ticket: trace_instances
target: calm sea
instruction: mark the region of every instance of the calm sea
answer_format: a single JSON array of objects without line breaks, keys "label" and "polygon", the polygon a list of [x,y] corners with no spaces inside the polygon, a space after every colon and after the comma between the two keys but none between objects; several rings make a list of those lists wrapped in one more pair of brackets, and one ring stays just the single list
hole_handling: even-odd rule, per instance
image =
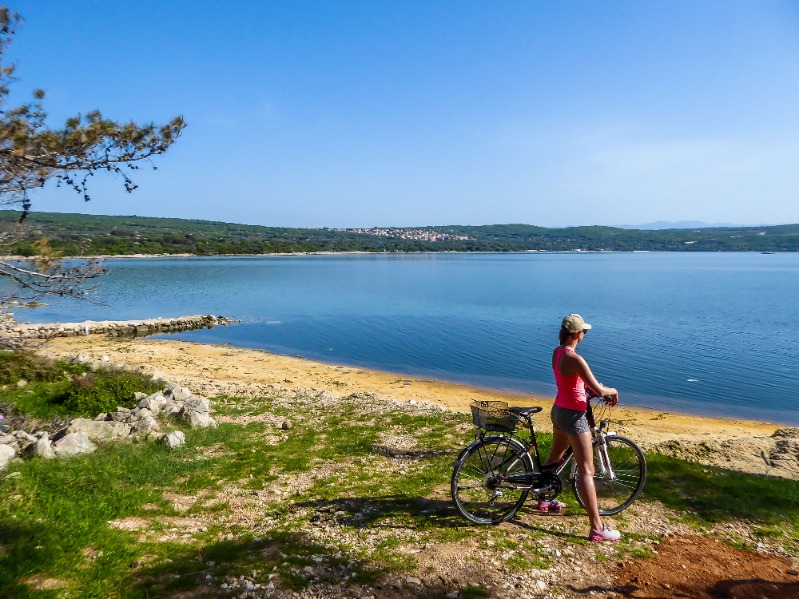
[{"label": "calm sea", "polygon": [[96,299],[104,305],[58,302],[37,310],[18,311],[17,318],[35,322],[167,317],[205,313],[241,318],[242,324],[176,335],[181,339],[262,349],[325,361],[461,382],[486,387],[550,394],[554,391],[549,361],[562,316],[576,311],[595,326],[580,348],[600,381],[620,389],[623,402],[658,409],[764,420],[799,425],[799,253],[528,253],[520,254],[443,254],[121,259],[112,260]]}]

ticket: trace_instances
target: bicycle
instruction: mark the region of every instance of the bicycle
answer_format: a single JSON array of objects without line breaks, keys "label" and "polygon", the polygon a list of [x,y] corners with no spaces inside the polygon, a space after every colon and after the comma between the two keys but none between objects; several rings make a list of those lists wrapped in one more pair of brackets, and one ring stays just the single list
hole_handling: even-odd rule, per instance
[{"label": "bicycle", "polygon": [[[531,491],[540,499],[554,500],[562,490],[563,484],[560,476],[573,456],[573,449],[569,447],[559,462],[542,468],[533,417],[542,407],[509,407],[505,401],[476,401],[471,404],[473,422],[478,427],[476,440],[463,450],[455,462],[451,482],[451,496],[460,514],[474,524],[497,524],[509,520],[519,511]],[[594,479],[600,516],[616,515],[629,507],[641,495],[646,479],[646,461],[642,451],[633,441],[608,430],[610,406],[604,398],[589,396],[587,416],[593,438],[595,474]],[[581,495],[578,470],[575,462],[570,477],[575,496],[581,507],[586,508]],[[530,441],[524,443],[516,437],[519,424],[530,430]],[[596,425],[593,408],[601,404],[600,423]],[[593,407],[590,400],[597,400]]]}]

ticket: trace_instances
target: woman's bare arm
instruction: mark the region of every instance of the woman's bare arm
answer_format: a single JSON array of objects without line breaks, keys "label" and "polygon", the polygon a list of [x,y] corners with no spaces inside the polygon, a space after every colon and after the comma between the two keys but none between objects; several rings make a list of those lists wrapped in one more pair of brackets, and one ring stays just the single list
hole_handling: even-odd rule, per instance
[{"label": "woman's bare arm", "polygon": [[602,385],[593,374],[585,359],[575,353],[570,358],[574,359],[574,367],[577,373],[588,387],[597,395],[601,397],[609,397],[614,405],[618,402],[618,392],[615,388]]}]

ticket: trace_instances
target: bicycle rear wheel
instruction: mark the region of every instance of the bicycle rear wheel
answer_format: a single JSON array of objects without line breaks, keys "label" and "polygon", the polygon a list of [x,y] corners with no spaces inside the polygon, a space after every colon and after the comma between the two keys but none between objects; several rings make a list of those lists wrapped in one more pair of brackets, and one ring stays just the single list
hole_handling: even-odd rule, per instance
[{"label": "bicycle rear wheel", "polygon": [[[617,514],[629,507],[641,495],[646,479],[646,462],[642,451],[633,441],[621,436],[606,437],[607,454],[610,463],[609,469],[601,463],[601,452],[598,447],[594,447],[594,464],[595,470],[594,483],[600,516],[605,516]],[[573,469],[573,487],[575,496],[581,506],[585,508],[585,503],[581,493],[579,481],[579,473],[575,465]],[[612,478],[610,472],[614,473]]]},{"label": "bicycle rear wheel", "polygon": [[464,451],[456,462],[451,480],[451,494],[458,511],[469,521],[476,524],[498,524],[512,517],[521,507],[528,496],[534,470],[531,458],[521,443],[513,439],[499,436],[490,436],[476,441]]}]

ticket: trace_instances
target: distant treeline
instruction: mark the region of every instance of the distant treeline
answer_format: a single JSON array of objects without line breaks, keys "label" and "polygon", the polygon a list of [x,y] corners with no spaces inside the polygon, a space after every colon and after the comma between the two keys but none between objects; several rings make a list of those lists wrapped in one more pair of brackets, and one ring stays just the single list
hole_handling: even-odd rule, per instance
[{"label": "distant treeline", "polygon": [[[198,220],[128,216],[101,216],[55,213],[31,213],[19,228],[13,224],[19,217],[19,211],[0,211],[0,223],[4,230],[17,229],[11,247],[4,248],[3,252],[29,256],[35,254],[34,242],[43,237],[50,239],[50,247],[64,255],[187,254],[201,255],[309,252],[339,252],[500,251],[769,251],[799,251],[799,224],[761,227],[725,227],[696,229],[642,230],[595,226],[563,228],[546,228],[528,225],[445,226],[383,229],[382,235],[350,230],[281,228]],[[432,239],[419,239],[418,231],[429,232]]]}]

